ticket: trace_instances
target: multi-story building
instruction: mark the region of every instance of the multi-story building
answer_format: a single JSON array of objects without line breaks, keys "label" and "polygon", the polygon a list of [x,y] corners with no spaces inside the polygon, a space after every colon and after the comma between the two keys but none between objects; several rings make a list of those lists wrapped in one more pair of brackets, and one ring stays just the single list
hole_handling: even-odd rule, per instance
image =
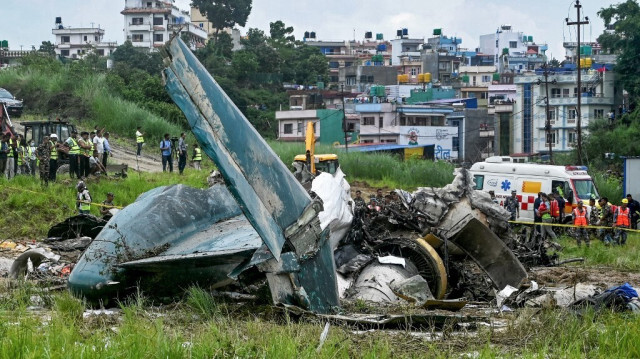
[{"label": "multi-story building", "polygon": [[409,83],[418,83],[418,75],[423,72],[422,65],[421,51],[425,42],[423,37],[420,39],[416,38],[412,39],[408,37],[408,31],[405,29],[401,30],[398,30],[398,38],[391,40],[392,53],[391,56],[391,65],[397,69],[399,74],[405,75],[409,75]]},{"label": "multi-story building", "polygon": [[312,33],[314,37],[305,37],[304,40],[307,45],[319,48],[322,54],[327,57],[329,68],[329,82],[328,87],[336,89],[345,84],[346,78],[341,80],[341,69],[359,66],[369,66],[382,67],[390,65],[391,52],[391,46],[389,42],[382,40],[381,33],[376,37],[381,40],[376,40],[366,39],[362,41],[324,41],[315,39],[316,34]]},{"label": "multi-story building", "polygon": [[478,98],[478,106],[485,108],[488,106],[488,88],[493,82],[498,80],[498,79],[495,66],[460,66],[459,70],[461,80],[463,84],[460,90],[462,98]]},{"label": "multi-story building", "polygon": [[521,32],[517,32],[513,30],[511,25],[503,25],[497,29],[495,33],[480,36],[480,46],[477,51],[480,54],[493,56],[493,64],[495,64],[499,73],[508,72],[519,72],[536,69],[546,62],[546,57],[545,53],[548,48],[546,44],[540,45],[535,44],[532,36],[528,36]]},{"label": "multi-story building", "polygon": [[[216,34],[216,30],[214,26],[208,20],[205,16],[201,14],[198,8],[192,6],[190,14],[191,16],[191,22],[207,32],[209,39],[213,38]],[[238,50],[242,48],[241,41],[240,43],[241,35],[240,30],[236,28],[226,28],[221,31],[223,31],[230,35],[234,46],[234,50]]]},{"label": "multi-story building", "polygon": [[[577,89],[577,72],[574,64],[561,69],[554,69],[553,74],[549,76],[548,80],[557,82],[549,85],[549,115],[551,126],[551,134],[548,142],[545,130],[545,125],[547,117],[545,106],[546,90],[544,83],[544,76],[538,71],[515,77],[514,81],[517,89],[514,110],[512,132],[512,152],[530,154],[548,152],[549,142],[554,151],[562,152],[571,150],[576,142],[577,136],[576,130],[577,122],[577,100],[578,90],[582,93],[581,110],[581,125],[584,135],[591,120],[602,118],[622,104],[622,89],[616,81],[616,73],[612,71],[603,71],[603,64],[594,64],[591,69],[582,69],[582,78],[581,89]],[[604,66],[610,70],[612,66]]]},{"label": "multi-story building", "polygon": [[120,13],[124,15],[125,25],[124,29],[126,41],[131,41],[135,47],[148,49],[152,51],[163,46],[165,42],[169,40],[171,35],[176,32],[180,32],[188,37],[192,49],[204,46],[208,38],[208,34],[206,30],[192,23],[188,12],[181,10],[175,6],[175,0],[125,0],[125,9]]},{"label": "multi-story building", "polygon": [[105,30],[98,27],[82,28],[65,27],[63,26],[61,17],[57,17],[55,25],[52,32],[55,37],[55,49],[56,55],[66,58],[81,58],[90,53],[95,53],[100,56],[109,56],[118,46],[116,42],[104,42],[103,39],[105,34]]},{"label": "multi-story building", "polygon": [[356,65],[358,66],[343,67],[339,69],[339,82],[341,90],[353,92],[365,92],[375,85],[382,85],[384,86],[397,84],[397,78],[398,72],[396,68],[388,66],[374,66]]}]

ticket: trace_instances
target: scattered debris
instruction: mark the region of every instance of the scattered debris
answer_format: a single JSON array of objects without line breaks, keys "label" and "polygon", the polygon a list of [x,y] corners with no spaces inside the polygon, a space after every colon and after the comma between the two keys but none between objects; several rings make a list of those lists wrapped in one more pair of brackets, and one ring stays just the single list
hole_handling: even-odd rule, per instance
[{"label": "scattered debris", "polygon": [[325,325],[320,337],[320,341],[318,346],[316,350],[316,353],[319,353],[321,351],[322,347],[328,336],[330,325],[330,324],[328,321]]},{"label": "scattered debris", "polygon": [[416,275],[407,279],[390,283],[390,286],[393,292],[399,297],[411,303],[414,303],[419,306],[423,306],[428,299],[434,299],[427,282],[424,278],[419,275]]},{"label": "scattered debris", "polygon": [[68,218],[64,221],[51,227],[47,236],[50,242],[57,240],[63,240],[74,239],[84,237],[96,238],[97,236],[107,223],[104,219],[93,216],[93,215],[83,214]]}]

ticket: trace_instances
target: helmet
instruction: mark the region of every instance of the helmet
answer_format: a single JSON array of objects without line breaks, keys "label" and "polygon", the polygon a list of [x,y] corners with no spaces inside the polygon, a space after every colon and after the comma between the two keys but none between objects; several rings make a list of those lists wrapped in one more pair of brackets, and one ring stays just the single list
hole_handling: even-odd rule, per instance
[{"label": "helmet", "polygon": [[84,182],[85,181],[79,181],[76,187],[78,190],[86,188],[86,186]]},{"label": "helmet", "polygon": [[624,204],[628,204],[629,200],[628,202],[628,199],[624,198],[621,202]]},{"label": "helmet", "polygon": [[57,139],[58,138],[57,134],[54,133],[50,135],[50,138],[56,138]]}]

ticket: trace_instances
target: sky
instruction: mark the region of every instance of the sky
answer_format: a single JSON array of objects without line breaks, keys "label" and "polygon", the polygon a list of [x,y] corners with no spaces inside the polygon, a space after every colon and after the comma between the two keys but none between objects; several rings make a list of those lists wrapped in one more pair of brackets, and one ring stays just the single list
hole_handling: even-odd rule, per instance
[{"label": "sky", "polygon": [[[572,0],[406,0],[402,1],[358,0],[253,0],[253,9],[243,33],[250,27],[261,29],[268,33],[270,22],[281,20],[288,26],[294,26],[296,38],[301,39],[305,31],[315,31],[319,40],[340,40],[353,39],[362,40],[366,31],[384,34],[386,40],[394,39],[397,28],[408,28],[410,38],[430,38],[433,28],[442,28],[445,35],[463,38],[461,47],[472,50],[479,46],[479,35],[494,33],[501,24],[511,24],[514,30],[532,36],[535,42],[549,44],[549,56],[562,59],[564,55],[562,41],[576,41],[575,26],[567,27],[564,18],[569,17],[575,21],[576,13]],[[2,11],[3,19],[0,23],[0,40],[8,39],[11,49],[29,48],[42,42],[55,40],[51,32],[56,16],[62,17],[65,26],[99,26],[106,30],[105,40],[124,43],[124,20],[120,12],[124,7],[124,0],[2,0]],[[589,17],[591,24],[583,27],[583,41],[595,41],[604,28],[602,20],[596,14],[603,7],[618,3],[623,0],[582,0],[584,15]],[[179,8],[188,9],[191,0],[175,0]]]}]

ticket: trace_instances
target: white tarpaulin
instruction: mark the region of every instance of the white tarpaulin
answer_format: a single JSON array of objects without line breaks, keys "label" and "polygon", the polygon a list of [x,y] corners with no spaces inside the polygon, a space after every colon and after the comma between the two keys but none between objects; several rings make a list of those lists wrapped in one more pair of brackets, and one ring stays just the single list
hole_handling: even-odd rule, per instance
[{"label": "white tarpaulin", "polygon": [[335,250],[340,240],[345,237],[349,230],[353,219],[353,212],[351,204],[350,186],[346,180],[343,172],[338,168],[337,172],[333,175],[326,173],[322,173],[312,181],[312,191],[318,195],[323,201],[324,210],[319,213],[319,218],[323,231],[328,225],[331,231],[330,239],[333,251]]}]

